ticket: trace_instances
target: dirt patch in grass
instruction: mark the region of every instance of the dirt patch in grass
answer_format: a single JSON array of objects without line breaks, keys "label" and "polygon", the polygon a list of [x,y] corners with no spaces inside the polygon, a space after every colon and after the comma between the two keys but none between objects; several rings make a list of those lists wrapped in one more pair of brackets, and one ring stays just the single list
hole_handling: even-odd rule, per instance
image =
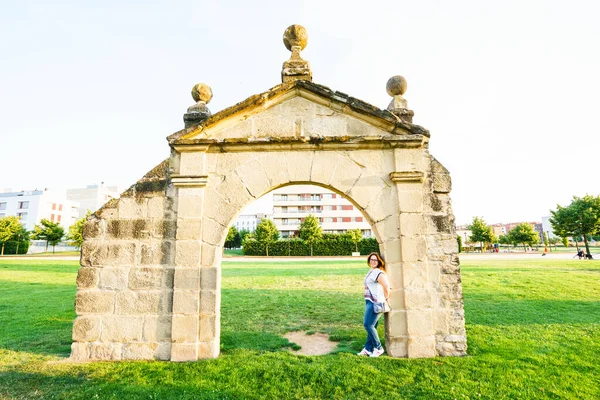
[{"label": "dirt patch in grass", "polygon": [[296,351],[292,350],[291,353],[303,355],[324,355],[330,353],[337,347],[337,343],[329,340],[329,335],[321,333],[316,333],[308,335],[305,331],[296,331],[294,332],[290,332],[284,335],[285,338],[301,347],[301,349]]}]

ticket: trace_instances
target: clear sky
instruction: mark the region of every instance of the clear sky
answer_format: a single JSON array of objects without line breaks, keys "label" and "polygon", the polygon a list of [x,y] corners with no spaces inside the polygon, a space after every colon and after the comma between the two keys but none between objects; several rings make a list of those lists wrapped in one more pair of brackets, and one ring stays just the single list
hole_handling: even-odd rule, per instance
[{"label": "clear sky", "polygon": [[454,185],[452,195],[457,224],[469,222],[473,216],[483,216],[488,223],[539,219],[558,203],[567,204],[573,195],[600,194],[599,172],[600,142],[597,118],[600,108],[599,1],[398,1],[222,1],[105,1],[1,1],[0,23],[0,189],[67,188],[103,182],[128,186],[170,154],[165,137],[183,128],[182,115],[193,102],[189,93],[194,83],[205,82],[213,88],[214,97],[209,107],[213,113],[280,83],[281,65],[290,55],[281,42],[285,27],[295,23],[306,27],[310,41],[301,55],[311,63],[314,81],[385,109],[390,100],[384,88],[389,77],[401,73],[409,83],[405,96],[415,113],[414,122],[431,130],[430,152],[450,170]]}]

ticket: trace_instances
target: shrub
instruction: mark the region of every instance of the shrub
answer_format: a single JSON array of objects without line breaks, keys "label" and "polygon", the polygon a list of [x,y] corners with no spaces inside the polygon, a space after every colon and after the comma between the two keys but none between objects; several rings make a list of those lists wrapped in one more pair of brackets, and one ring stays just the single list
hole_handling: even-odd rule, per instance
[{"label": "shrub", "polygon": [[[12,255],[16,254],[17,246],[17,241],[8,241],[5,243],[4,250],[4,254],[7,255]],[[19,243],[18,250],[18,254],[26,254],[30,245],[30,243],[27,239],[26,241],[20,241]]]},{"label": "shrub", "polygon": [[[313,244],[313,256],[349,256],[355,249],[355,244],[350,236],[345,234],[336,235],[334,234],[324,234],[322,238]],[[276,256],[310,256],[310,245],[304,241],[297,239],[289,239],[287,240],[279,240],[269,245],[269,255]],[[260,243],[255,240],[246,240],[243,246],[243,251],[244,255],[255,256],[262,256],[266,255],[265,244]],[[365,255],[374,251],[379,252],[379,246],[376,238],[364,238],[357,244],[361,255]]]}]

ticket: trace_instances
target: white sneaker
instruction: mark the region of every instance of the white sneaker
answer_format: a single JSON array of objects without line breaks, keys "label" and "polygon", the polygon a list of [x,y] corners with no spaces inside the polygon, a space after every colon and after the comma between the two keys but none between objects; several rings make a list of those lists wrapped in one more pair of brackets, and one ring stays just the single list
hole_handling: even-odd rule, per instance
[{"label": "white sneaker", "polygon": [[366,348],[364,348],[360,351],[362,352],[357,353],[358,356],[372,356],[372,353],[366,350]]},{"label": "white sneaker", "polygon": [[385,352],[383,348],[383,347],[380,349],[375,348],[372,353],[369,354],[370,357],[378,357],[384,353]]}]

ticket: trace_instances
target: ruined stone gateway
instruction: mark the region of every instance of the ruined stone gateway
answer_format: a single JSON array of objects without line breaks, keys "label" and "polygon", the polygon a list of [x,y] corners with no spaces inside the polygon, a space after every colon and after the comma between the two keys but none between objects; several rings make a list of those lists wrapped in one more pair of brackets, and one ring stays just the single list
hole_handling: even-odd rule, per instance
[{"label": "ruined stone gateway", "polygon": [[109,202],[86,221],[77,288],[71,359],[76,360],[121,360],[148,359],[186,361],[218,357],[220,344],[221,252],[230,224],[245,205],[278,187],[294,184],[318,184],[345,196],[360,210],[371,224],[388,267],[392,290],[391,311],[385,318],[386,351],[393,357],[425,357],[466,355],[466,340],[457,244],[449,195],[451,184],[449,173],[428,151],[429,131],[412,123],[412,115],[403,96],[407,82],[399,75],[388,80],[387,91],[393,98],[386,111],[349,96],[312,82],[311,66],[299,56],[306,43],[305,29],[296,25],[285,31],[284,42],[293,55],[282,67],[282,84],[213,115],[206,106],[213,94],[206,84],[194,86],[193,95],[196,102],[184,116],[186,128],[168,137],[172,155],[127,190],[120,199]]}]

